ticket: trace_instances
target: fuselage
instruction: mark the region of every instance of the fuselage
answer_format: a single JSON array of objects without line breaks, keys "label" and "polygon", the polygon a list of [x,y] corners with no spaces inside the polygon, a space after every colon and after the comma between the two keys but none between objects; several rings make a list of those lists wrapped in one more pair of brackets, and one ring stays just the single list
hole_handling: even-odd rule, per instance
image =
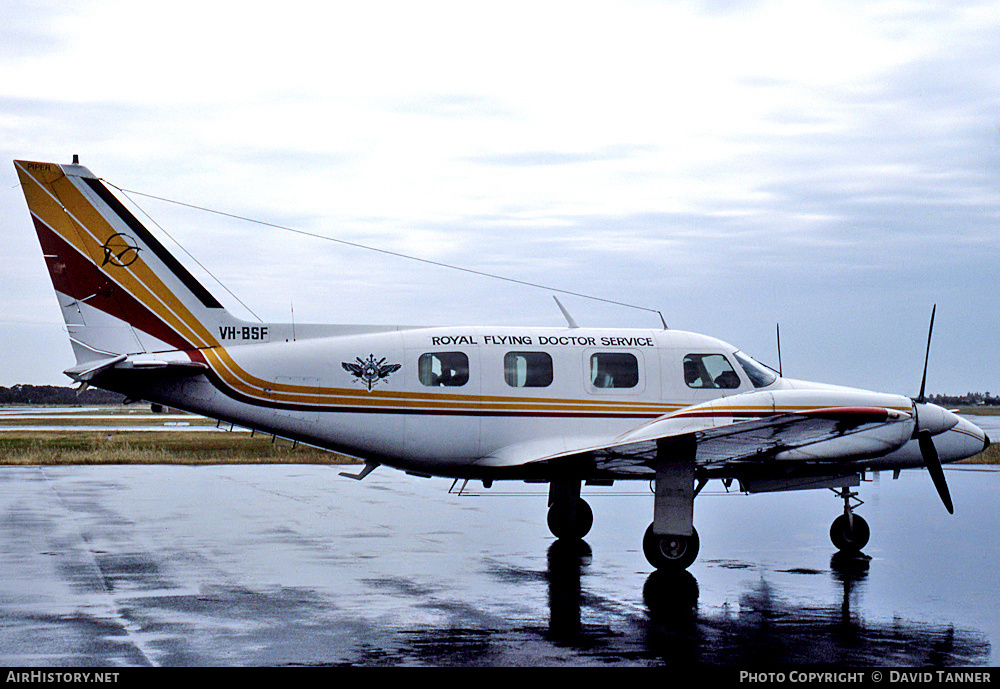
[{"label": "fuselage", "polygon": [[[772,391],[823,391],[838,398],[840,407],[872,402],[865,391],[784,379],[719,339],[677,330],[493,327],[378,328],[344,327],[336,335],[316,325],[313,337],[301,337],[310,327],[275,324],[248,331],[219,329],[232,340],[213,353],[211,373],[158,385],[164,403],[418,473],[477,477],[477,466],[520,465],[521,456],[541,459],[605,444],[646,422],[715,399]],[[858,460],[875,469],[921,465],[915,443],[887,451],[861,453]],[[980,451],[986,436],[968,423],[943,445],[942,461],[951,461]],[[906,396],[882,395],[877,403],[907,412],[913,404]],[[206,357],[202,350],[191,358]]]}]

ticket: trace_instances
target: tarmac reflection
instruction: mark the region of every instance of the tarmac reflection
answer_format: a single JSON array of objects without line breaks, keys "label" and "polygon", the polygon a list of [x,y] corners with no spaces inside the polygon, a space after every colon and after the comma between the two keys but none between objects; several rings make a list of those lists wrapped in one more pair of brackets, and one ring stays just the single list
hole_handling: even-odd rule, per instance
[{"label": "tarmac reflection", "polygon": [[780,589],[762,576],[755,588],[743,592],[735,609],[704,611],[698,609],[698,585],[694,577],[686,572],[677,574],[652,573],[645,584],[644,599],[649,611],[650,651],[667,662],[718,665],[840,663],[853,666],[952,666],[985,663],[991,646],[982,635],[958,630],[952,625],[935,625],[897,618],[887,622],[870,622],[852,611],[864,590],[870,559],[865,556],[837,557],[831,559],[831,579],[842,587],[842,600],[829,603],[799,604],[783,600]]},{"label": "tarmac reflection", "polygon": [[582,571],[591,563],[592,553],[590,546],[584,540],[557,540],[549,547],[547,560],[548,564],[549,599],[550,613],[549,638],[555,641],[572,641],[580,639],[582,629],[581,618],[581,604],[583,597],[581,582]]},{"label": "tarmac reflection", "polygon": [[[860,612],[871,560],[863,554],[851,556],[833,555],[827,576],[842,593],[841,598],[804,604],[786,600],[781,590],[766,574],[760,577],[755,586],[741,593],[737,605],[714,609],[699,607],[699,581],[689,572],[651,572],[641,593],[648,615],[630,640],[630,634],[603,624],[584,624],[584,617],[600,618],[601,599],[590,595],[582,583],[593,554],[587,542],[554,542],[548,551],[549,626],[546,638],[594,654],[647,659],[670,665],[736,665],[841,664],[851,666],[962,666],[986,663],[991,645],[981,634],[960,630],[949,624],[931,624],[913,620],[868,621]],[[807,576],[823,572],[800,572]]]}]

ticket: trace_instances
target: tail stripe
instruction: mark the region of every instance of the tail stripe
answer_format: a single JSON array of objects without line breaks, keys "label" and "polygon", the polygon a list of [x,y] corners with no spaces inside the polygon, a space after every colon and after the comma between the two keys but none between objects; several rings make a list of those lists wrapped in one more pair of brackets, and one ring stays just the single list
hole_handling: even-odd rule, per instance
[{"label": "tail stripe", "polygon": [[84,177],[83,180],[140,239],[149,246],[156,255],[201,302],[206,308],[222,309],[223,307],[202,284],[195,279],[190,273],[102,183],[97,179]]},{"label": "tail stripe", "polygon": [[[189,348],[202,349],[208,363],[227,384],[248,394],[274,398],[276,389],[291,393],[315,394],[317,390],[299,386],[279,385],[256,377],[243,370],[220,344],[208,327],[199,320],[170,289],[143,259],[110,273],[101,267],[107,240],[118,232],[93,204],[104,199],[89,184],[85,189],[96,195],[92,199],[65,174],[53,180],[41,180],[19,164],[19,168],[35,185],[22,185],[30,207],[43,223],[92,262],[95,267],[123,291],[130,294],[148,310],[162,321],[163,327],[172,329]],[[143,226],[143,239],[150,234]],[[136,225],[142,225],[129,214]]]}]

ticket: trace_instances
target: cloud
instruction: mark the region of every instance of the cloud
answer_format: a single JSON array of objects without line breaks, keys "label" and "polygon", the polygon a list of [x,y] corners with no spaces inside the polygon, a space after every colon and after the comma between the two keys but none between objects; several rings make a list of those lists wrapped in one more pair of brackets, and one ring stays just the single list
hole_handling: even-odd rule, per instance
[{"label": "cloud", "polygon": [[575,165],[596,162],[621,161],[655,152],[654,147],[629,144],[621,144],[588,151],[536,151],[500,152],[467,157],[463,160],[477,165],[525,167],[559,165]]}]

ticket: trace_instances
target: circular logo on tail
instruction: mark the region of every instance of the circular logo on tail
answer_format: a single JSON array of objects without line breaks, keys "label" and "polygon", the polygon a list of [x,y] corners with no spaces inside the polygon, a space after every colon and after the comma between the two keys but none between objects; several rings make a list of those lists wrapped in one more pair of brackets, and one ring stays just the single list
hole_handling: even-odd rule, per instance
[{"label": "circular logo on tail", "polygon": [[117,233],[109,237],[102,247],[104,250],[104,258],[101,266],[110,265],[117,267],[126,267],[135,262],[138,258],[138,252],[141,250],[136,240],[127,234]]}]

